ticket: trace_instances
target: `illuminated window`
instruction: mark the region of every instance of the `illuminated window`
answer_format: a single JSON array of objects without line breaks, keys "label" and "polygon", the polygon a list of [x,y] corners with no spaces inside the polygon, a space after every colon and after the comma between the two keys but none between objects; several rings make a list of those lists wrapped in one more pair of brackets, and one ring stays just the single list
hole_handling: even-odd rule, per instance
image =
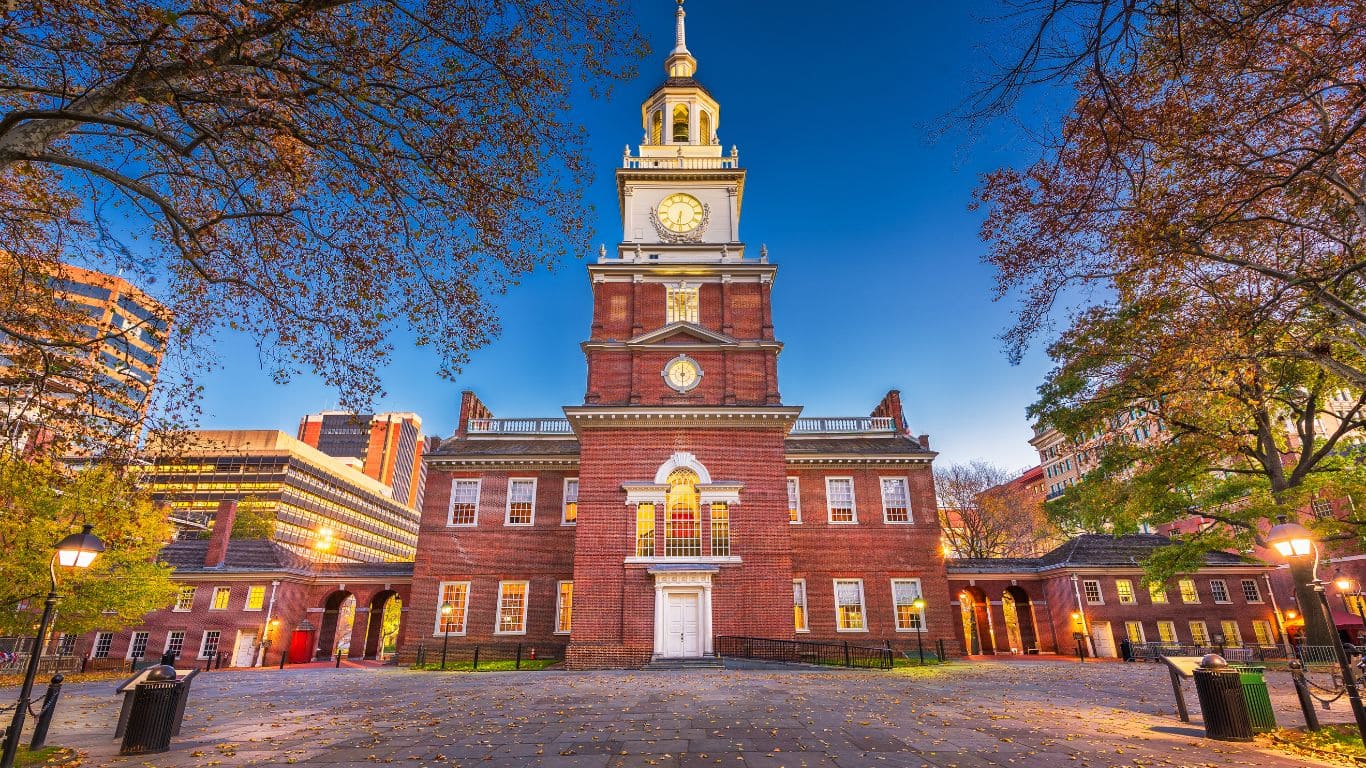
[{"label": "illuminated window", "polygon": [[1194,580],[1190,579],[1181,579],[1178,583],[1180,593],[1183,603],[1192,604],[1198,604],[1200,601]]},{"label": "illuminated window", "polygon": [[1221,623],[1221,629],[1225,640],[1225,644],[1229,646],[1242,646],[1242,639],[1240,629],[1236,620],[1223,620]]},{"label": "illuminated window", "polygon": [[1118,596],[1118,600],[1120,604],[1130,605],[1136,603],[1136,597],[1132,582],[1127,579],[1118,579],[1116,582],[1116,588]]},{"label": "illuminated window", "polygon": [[1104,602],[1099,581],[1095,580],[1085,580],[1083,583],[1083,593],[1088,604],[1099,605],[1104,604]]},{"label": "illuminated window", "polygon": [[1146,642],[1142,622],[1138,621],[1126,621],[1125,624],[1127,638],[1133,643],[1141,644]]},{"label": "illuminated window", "polygon": [[1168,598],[1165,585],[1153,583],[1149,583],[1148,588],[1151,602],[1154,604],[1164,604],[1168,603]]},{"label": "illuminated window", "polygon": [[1197,646],[1208,646],[1210,640],[1207,627],[1204,621],[1190,621],[1189,626],[1191,631],[1193,644]]},{"label": "illuminated window", "polygon": [[[466,631],[466,621],[470,586],[469,582],[441,582],[437,604],[437,617],[435,631],[437,635],[451,634],[464,635]],[[443,612],[444,606],[450,606],[450,613]]]},{"label": "illuminated window", "polygon": [[227,610],[230,601],[231,591],[231,587],[216,587],[213,593],[210,610]]},{"label": "illuminated window", "polygon": [[1174,621],[1158,621],[1157,624],[1160,640],[1164,643],[1176,643],[1177,641]]},{"label": "illuminated window", "polygon": [[655,504],[638,504],[636,511],[636,543],[635,552],[637,557],[653,557],[655,553]]},{"label": "illuminated window", "polygon": [[566,634],[571,632],[573,581],[560,581],[558,585],[555,634]]},{"label": "illuminated window", "polygon": [[837,625],[837,631],[867,631],[864,621],[863,586],[862,579],[834,579],[834,591]]},{"label": "illuminated window", "polygon": [[804,579],[793,579],[794,625],[796,632],[809,632],[807,614],[806,583]]},{"label": "illuminated window", "polygon": [[713,143],[712,135],[711,114],[703,109],[700,113],[700,130],[699,143],[709,145]]},{"label": "illuminated window", "polygon": [[196,590],[195,586],[186,585],[180,587],[173,610],[179,612],[183,612],[192,610]]},{"label": "illuminated window", "polygon": [[652,114],[650,130],[650,144],[657,146],[662,144],[663,117],[661,111],[656,111]]},{"label": "illuminated window", "polygon": [[881,478],[881,489],[884,513],[884,523],[911,523],[909,497],[906,478]]},{"label": "illuminated window", "polygon": [[852,477],[832,477],[826,479],[828,514],[828,521],[832,523],[857,523]]},{"label": "illuminated window", "polygon": [[1210,581],[1210,586],[1213,599],[1215,603],[1228,603],[1232,602],[1226,583],[1223,579],[1215,579]]},{"label": "illuminated window", "polygon": [[210,630],[204,632],[201,643],[201,646],[198,658],[203,659],[211,659],[217,656],[220,638],[220,631],[216,630]]},{"label": "illuminated window", "polygon": [[697,557],[701,555],[700,514],[697,488],[698,476],[689,469],[676,469],[668,477],[669,489],[666,498],[665,557]]},{"label": "illuminated window", "polygon": [[710,508],[710,518],[711,554],[715,557],[727,557],[731,555],[730,544],[730,522],[728,505],[724,503],[711,503]]},{"label": "illuminated window", "polygon": [[130,642],[127,658],[132,659],[141,659],[145,657],[150,633],[143,631],[133,633]]},{"label": "illuminated window", "polygon": [[579,482],[577,478],[566,478],[564,484],[564,503],[562,519],[562,524],[571,525],[576,524],[577,518],[577,511],[579,488]]},{"label": "illuminated window", "polygon": [[531,526],[534,522],[534,507],[536,479],[509,479],[508,496],[505,525],[514,526]]},{"label": "illuminated window", "polygon": [[448,525],[457,526],[474,526],[477,522],[477,513],[480,491],[480,481],[476,479],[468,480],[457,479],[452,482],[451,495],[451,502],[448,520]]},{"label": "illuminated window", "polygon": [[922,610],[916,607],[915,601],[921,597],[921,586],[918,579],[893,579],[891,583],[895,611],[896,631],[924,631],[924,623]]},{"label": "illuminated window", "polygon": [[1267,646],[1273,645],[1276,641],[1272,626],[1270,622],[1265,620],[1253,620],[1252,625],[1256,642],[1258,645]]},{"label": "illuminated window", "polygon": [[1245,579],[1240,582],[1244,596],[1245,601],[1251,604],[1259,604],[1263,602],[1258,583],[1253,579]]},{"label": "illuminated window", "polygon": [[690,129],[689,122],[689,110],[687,105],[683,104],[679,104],[674,107],[672,115],[673,119],[672,139],[674,143],[687,143],[689,140]]},{"label": "illuminated window", "polygon": [[666,286],[666,323],[682,322],[698,323],[699,288],[695,286]]},{"label": "illuminated window", "polygon": [[265,600],[265,586],[251,586],[245,603],[244,610],[251,611],[259,611],[263,609]]},{"label": "illuminated window", "polygon": [[526,634],[526,621],[528,582],[519,582],[500,582],[499,590],[498,616],[495,634]]},{"label": "illuminated window", "polygon": [[801,522],[799,479],[796,477],[787,477],[787,494],[790,523],[797,524]]}]

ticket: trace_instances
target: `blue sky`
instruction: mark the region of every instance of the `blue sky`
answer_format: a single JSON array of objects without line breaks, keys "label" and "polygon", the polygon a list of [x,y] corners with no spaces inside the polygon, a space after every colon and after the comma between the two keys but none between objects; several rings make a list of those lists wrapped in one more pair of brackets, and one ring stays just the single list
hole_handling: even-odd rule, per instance
[{"label": "blue sky", "polygon": [[[984,54],[1002,39],[1002,30],[985,19],[1000,8],[988,0],[971,3],[846,3],[836,8],[809,0],[688,0],[688,40],[703,81],[721,103],[719,134],[725,147],[736,144],[749,175],[740,237],[755,249],[764,242],[780,269],[773,293],[775,334],[787,344],[778,364],[783,401],[805,406],[805,415],[866,415],[888,388],[900,388],[913,433],[929,433],[943,464],[983,458],[1016,470],[1037,462],[1024,413],[1048,365],[1037,350],[1018,367],[1007,363],[996,336],[1010,321],[1012,304],[991,301],[991,271],[979,261],[985,249],[976,236],[981,215],[967,210],[978,176],[998,166],[1026,163],[1034,147],[1012,121],[970,139],[952,134],[936,141],[931,134],[936,122],[968,93],[985,69]],[[491,345],[479,351],[455,383],[436,377],[436,360],[399,335],[395,363],[385,374],[384,410],[417,411],[431,434],[453,431],[461,389],[475,389],[498,416],[554,416],[582,399],[586,373],[578,343],[588,334],[591,308],[583,260],[536,273],[500,301],[505,332]],[[655,48],[636,81],[619,87],[610,101],[583,101],[577,114],[590,130],[592,157],[600,173],[592,189],[595,241],[613,245],[620,235],[612,174],[625,144],[640,140],[639,104],[663,77],[663,58],[672,45],[674,3],[664,0],[636,0],[637,13]],[[249,339],[224,337],[223,366],[205,380],[203,427],[278,428],[293,433],[301,414],[335,406],[335,394],[309,376],[280,387],[260,368]]]}]

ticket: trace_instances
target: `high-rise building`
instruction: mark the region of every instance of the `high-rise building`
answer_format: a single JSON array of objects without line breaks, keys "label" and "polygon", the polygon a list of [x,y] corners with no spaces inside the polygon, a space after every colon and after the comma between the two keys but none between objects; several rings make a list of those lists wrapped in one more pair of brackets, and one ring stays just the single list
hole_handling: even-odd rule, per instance
[{"label": "high-rise building", "polygon": [[355,460],[357,467],[367,475],[391,487],[394,499],[414,509],[420,508],[425,478],[425,468],[422,457],[425,445],[420,417],[413,413],[354,414],[337,411],[327,411],[305,416],[299,424],[298,439],[330,456],[345,460]]}]

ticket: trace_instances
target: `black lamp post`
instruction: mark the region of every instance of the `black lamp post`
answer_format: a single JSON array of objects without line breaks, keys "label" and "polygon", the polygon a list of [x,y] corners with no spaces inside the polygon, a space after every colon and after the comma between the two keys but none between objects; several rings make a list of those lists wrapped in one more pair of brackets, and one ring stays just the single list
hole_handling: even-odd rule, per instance
[{"label": "black lamp post", "polygon": [[447,659],[447,653],[450,629],[450,623],[449,618],[453,612],[453,604],[448,602],[442,605],[440,612],[442,616],[443,640],[441,663],[441,670],[445,672]]},{"label": "black lamp post", "polygon": [[916,634],[917,640],[919,659],[919,663],[922,667],[925,663],[923,643],[923,635],[926,629],[924,612],[925,602],[924,598],[917,598],[913,601],[913,605],[917,611],[920,621],[920,625]]},{"label": "black lamp post", "polygon": [[[1318,578],[1317,572],[1320,556],[1319,550],[1309,531],[1296,523],[1282,522],[1268,532],[1266,539],[1284,558],[1294,561],[1313,556],[1312,578],[1310,584],[1320,600],[1326,619],[1331,623],[1331,608],[1326,594],[1325,583]],[[1345,645],[1339,638],[1335,638],[1334,644],[1345,687],[1361,737],[1366,742],[1366,710],[1363,705]]]},{"label": "black lamp post", "polygon": [[43,640],[47,633],[57,599],[56,567],[88,568],[105,548],[103,542],[91,533],[93,526],[85,524],[81,533],[69,535],[59,542],[50,563],[51,588],[46,598],[35,641],[30,653],[24,679],[15,712],[7,733],[3,753],[0,757],[0,768],[13,768],[40,660]]}]

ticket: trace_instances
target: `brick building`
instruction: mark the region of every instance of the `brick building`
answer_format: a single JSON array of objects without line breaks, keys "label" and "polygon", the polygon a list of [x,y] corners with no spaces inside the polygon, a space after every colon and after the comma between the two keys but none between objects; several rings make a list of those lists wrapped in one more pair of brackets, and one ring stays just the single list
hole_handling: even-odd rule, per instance
[{"label": "brick building", "polygon": [[[472,393],[464,393],[457,432],[427,454],[427,482],[404,646],[409,652],[450,632],[452,643],[528,642],[564,646],[569,667],[635,667],[657,658],[708,657],[722,635],[822,639],[865,644],[904,643],[920,631],[949,636],[951,622],[927,437],[910,437],[898,392],[889,392],[867,417],[807,418],[781,398],[770,296],[778,269],[763,249],[756,257],[739,238],[739,223],[746,179],[736,148],[725,154],[716,135],[721,111],[715,97],[693,77],[698,64],[686,47],[682,7],[677,11],[677,44],[666,61],[667,78],[641,105],[645,142],[616,172],[623,231],[620,245],[587,268],[594,310],[584,352],[588,371],[584,403],[564,408],[565,418],[499,419]],[[912,603],[923,595],[931,607],[922,616]]]},{"label": "brick building", "polygon": [[420,508],[422,491],[425,483],[425,468],[421,459],[425,448],[421,419],[414,413],[357,414],[333,411],[325,411],[302,418],[297,436],[299,440],[330,456],[350,461],[366,475],[391,487],[394,499],[414,509]]}]

